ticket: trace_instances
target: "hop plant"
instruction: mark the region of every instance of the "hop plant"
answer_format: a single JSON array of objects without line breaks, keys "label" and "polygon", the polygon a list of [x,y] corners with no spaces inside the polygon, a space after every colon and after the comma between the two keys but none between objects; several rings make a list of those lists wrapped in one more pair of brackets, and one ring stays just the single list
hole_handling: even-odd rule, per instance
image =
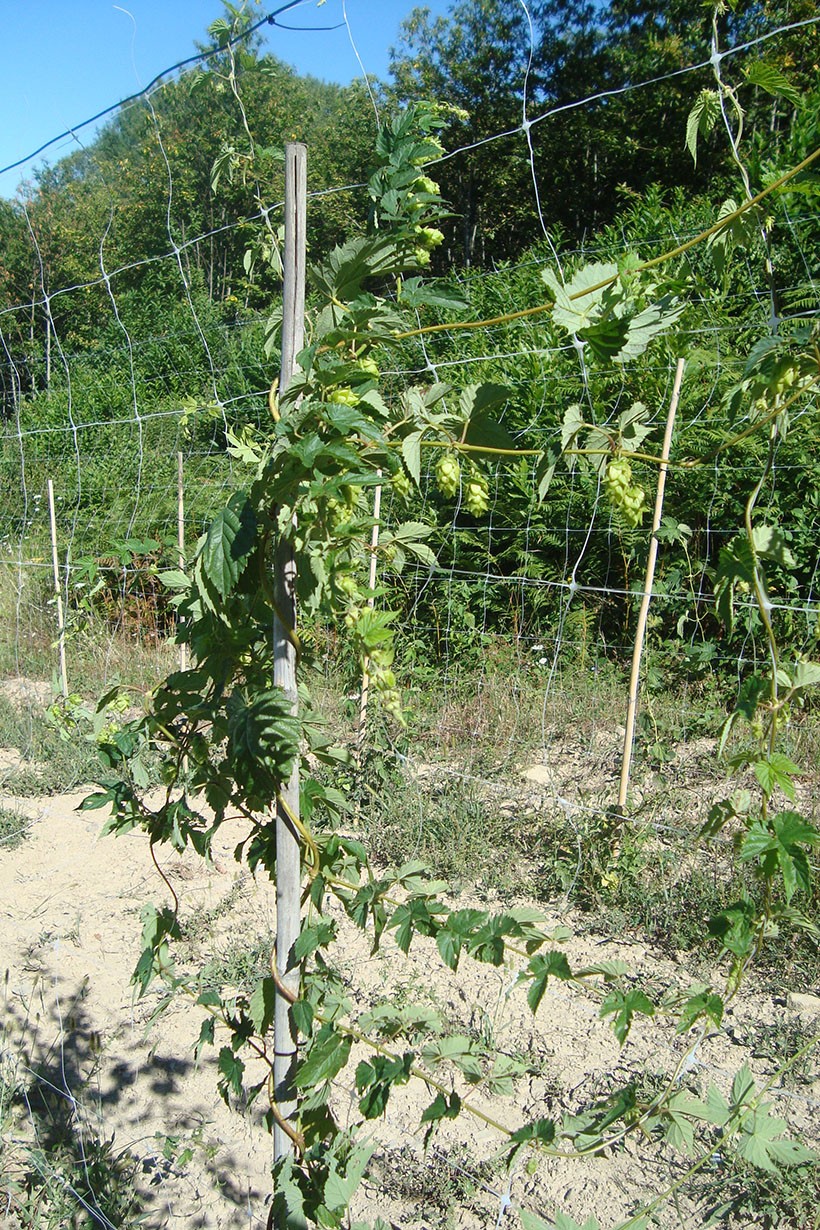
[{"label": "hop plant", "polygon": [[358,404],[360,399],[358,394],[349,386],[337,386],[330,394],[328,400],[332,403],[345,405],[354,407]]},{"label": "hop plant", "polygon": [[476,466],[472,466],[464,494],[464,504],[473,517],[481,517],[487,512],[489,504],[489,490],[487,478]]},{"label": "hop plant", "polygon": [[350,519],[350,511],[346,504],[332,497],[325,501],[324,517],[325,523],[331,532],[334,531]]},{"label": "hop plant", "polygon": [[369,356],[356,359],[357,366],[363,377],[370,379],[378,379],[380,372],[378,365],[372,357]]},{"label": "hop plant", "polygon": [[377,692],[381,706],[388,713],[401,725],[405,725],[406,720],[401,701],[401,696],[393,670],[389,668],[386,669],[372,664],[371,678]]},{"label": "hop plant", "polygon": [[448,498],[453,498],[458,492],[461,474],[461,470],[458,458],[454,453],[446,453],[441,456],[436,464],[435,473],[437,485],[442,495]]},{"label": "hop plant", "polygon": [[646,509],[646,493],[640,486],[632,482],[632,472],[629,460],[621,457],[612,460],[607,467],[604,479],[604,486],[611,503],[619,512],[628,526],[635,528],[640,524]]},{"label": "hop plant", "polygon": [[412,483],[410,479],[403,469],[401,469],[391,476],[391,485],[396,494],[403,500],[408,500],[412,492]]}]

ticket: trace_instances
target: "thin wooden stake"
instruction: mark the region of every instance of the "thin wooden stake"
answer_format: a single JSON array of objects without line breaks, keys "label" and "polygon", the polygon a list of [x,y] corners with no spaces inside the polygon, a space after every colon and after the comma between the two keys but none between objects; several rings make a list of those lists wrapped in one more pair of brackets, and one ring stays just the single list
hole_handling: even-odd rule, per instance
[{"label": "thin wooden stake", "polygon": [[[177,519],[178,555],[179,569],[184,571],[185,563],[185,531],[184,508],[184,469],[183,452],[177,451],[177,474],[178,500]],[[181,672],[187,670],[187,645],[181,641],[179,645],[179,668]]]},{"label": "thin wooden stake", "polygon": [[664,436],[661,458],[644,587],[638,618],[629,687],[628,703],[618,803],[619,812],[623,815],[626,804],[630,775],[641,663],[647,621],[656,565],[658,547],[657,532],[661,520],[671,441],[685,364],[685,359],[679,359],[676,372]]},{"label": "thin wooden stake", "polygon": [[[364,745],[366,739],[370,681],[369,658],[364,658],[356,752],[359,767],[363,759]],[[377,570],[377,552],[379,540],[379,521],[383,487],[380,485],[375,488],[373,512],[374,523],[371,536],[371,553],[369,569],[369,586],[371,593],[367,606],[372,610],[376,604],[371,592],[375,589]]]},{"label": "thin wooden stake", "polygon": [[53,483],[49,478],[47,483],[48,493],[54,588],[56,603],[58,631],[58,637],[57,641],[62,693],[63,697],[68,697],[68,687],[65,642],[65,628],[62,589],[60,580],[56,528],[56,516]]},{"label": "thin wooden stake", "polygon": [[[285,148],[285,225],[282,354],[279,388],[283,394],[295,373],[297,354],[303,349],[306,246],[306,146],[293,142]],[[297,764],[283,790],[276,820],[276,885],[277,923],[275,962],[279,981],[294,997],[298,997],[300,978],[298,965],[291,957],[300,928],[301,863],[299,839],[291,819],[299,816],[299,772]],[[296,647],[296,564],[290,543],[280,535],[274,559],[274,684],[285,691],[294,714],[297,710]],[[290,999],[277,990],[274,1011],[274,1094],[280,1115],[289,1123],[295,1118],[297,1107],[294,1080],[297,1052],[297,1039],[290,1012]],[[293,1141],[277,1123],[274,1127],[274,1157],[277,1161],[293,1151]]]}]

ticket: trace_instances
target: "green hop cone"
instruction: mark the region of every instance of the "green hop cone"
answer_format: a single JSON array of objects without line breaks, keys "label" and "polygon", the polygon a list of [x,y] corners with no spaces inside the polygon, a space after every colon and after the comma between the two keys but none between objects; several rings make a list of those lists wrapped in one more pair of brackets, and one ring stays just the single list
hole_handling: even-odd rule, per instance
[{"label": "green hop cone", "polygon": [[415,230],[418,243],[424,249],[429,250],[440,245],[444,240],[443,232],[438,228],[427,226],[415,226]]},{"label": "green hop cone", "polygon": [[619,504],[620,495],[628,490],[631,485],[632,473],[629,461],[624,458],[616,458],[608,464],[604,480],[604,485],[614,504]]},{"label": "green hop cone", "polygon": [[362,375],[368,378],[378,379],[380,372],[378,365],[374,359],[370,357],[365,357],[357,360],[357,365]]},{"label": "green hop cone", "polygon": [[332,390],[328,398],[331,403],[345,405],[353,407],[359,404],[360,397],[353,389],[348,386],[339,386]]},{"label": "green hop cone", "polygon": [[459,461],[455,453],[446,453],[441,456],[436,464],[435,473],[437,485],[441,494],[447,498],[454,498],[459,488],[461,473]]},{"label": "green hop cone", "polygon": [[413,485],[410,479],[403,469],[401,469],[391,476],[391,485],[396,494],[403,500],[408,500],[412,493]]},{"label": "green hop cone", "polygon": [[325,512],[324,519],[327,526],[331,531],[335,530],[349,519],[349,511],[345,504],[331,497],[325,501]]},{"label": "green hop cone", "polygon": [[646,494],[642,488],[632,482],[632,471],[628,460],[624,458],[616,458],[608,464],[604,479],[604,487],[613,506],[620,514],[627,525],[635,529],[642,521],[646,508]]},{"label": "green hop cone", "polygon": [[624,519],[631,528],[636,528],[641,524],[646,508],[646,494],[643,489],[638,486],[632,486],[625,495],[621,509]]},{"label": "green hop cone", "polygon": [[383,669],[371,661],[371,678],[377,692],[381,706],[388,713],[401,725],[406,725],[406,720],[401,701],[401,695],[397,685],[396,677],[392,669]]},{"label": "green hop cone", "polygon": [[360,597],[358,586],[354,577],[351,573],[337,572],[334,577],[334,584],[339,594],[353,601]]},{"label": "green hop cone", "polygon": [[487,478],[477,467],[471,467],[471,472],[464,491],[464,504],[473,517],[481,517],[487,512],[489,504],[489,490]]}]

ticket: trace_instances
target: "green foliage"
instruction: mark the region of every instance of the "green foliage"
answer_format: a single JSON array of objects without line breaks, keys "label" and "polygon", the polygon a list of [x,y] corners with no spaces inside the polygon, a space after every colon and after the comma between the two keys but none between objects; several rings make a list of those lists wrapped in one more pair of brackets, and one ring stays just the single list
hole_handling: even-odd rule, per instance
[{"label": "green foliage", "polygon": [[[698,203],[701,250],[649,262],[639,252],[669,212],[649,191],[590,263],[573,256],[559,266],[554,243],[539,250],[534,269],[453,284],[423,279],[452,219],[425,167],[444,153],[440,135],[451,118],[457,140],[480,131],[464,113],[417,102],[386,117],[376,142],[377,163],[351,231],[310,268],[313,300],[305,347],[288,388],[244,422],[222,417],[212,350],[151,404],[182,407],[185,428],[228,450],[238,473],[184,568],[154,567],[194,663],[153,688],[144,717],[109,722],[110,693],[95,716],[106,774],[85,808],[111,807],[111,831],[143,827],[151,841],[209,856],[214,833],[237,812],[247,824],[236,857],[276,878],[273,810],[286,818],[302,847],[305,914],[292,962],[300,987],[289,1017],[300,1037],[290,1155],[277,1159],[273,1216],[290,1225],[341,1226],[371,1155],[362,1135],[409,1079],[427,1082],[431,1099],[419,1117],[429,1139],[440,1124],[472,1110],[464,1085],[504,1097],[515,1091],[516,1062],[428,1013],[375,1004],[362,1019],[331,957],[339,928],[326,907],[329,897],[378,949],[388,938],[404,953],[423,940],[454,974],[468,957],[497,969],[515,961],[530,1011],[542,1011],[551,980],[589,984],[621,1045],[635,1026],[687,1032],[719,1023],[752,962],[780,932],[814,927],[801,907],[813,889],[810,853],[820,834],[797,810],[780,809],[779,794],[795,805],[798,767],[779,747],[788,712],[807,702],[820,670],[806,654],[781,652],[770,594],[795,591],[814,568],[811,517],[789,531],[774,498],[757,512],[777,448],[803,450],[818,378],[816,324],[808,314],[772,339],[752,312],[744,321],[746,351],[714,374],[702,355],[692,363],[691,402],[720,406],[723,422],[708,409],[680,429],[676,457],[685,481],[671,499],[659,537],[677,552],[660,584],[692,596],[665,617],[669,639],[694,618],[705,647],[721,636],[724,650],[751,636],[765,649],[723,728],[730,769],[750,770],[757,787],[712,808],[706,835],[733,845],[749,879],[716,902],[707,928],[720,952],[713,981],[670,1003],[635,982],[618,962],[573,969],[558,946],[563,937],[530,909],[453,908],[427,865],[391,842],[392,871],[372,868],[364,844],[337,823],[349,803],[346,756],[330,747],[310,708],[275,685],[270,630],[276,625],[299,661],[304,648],[270,576],[274,560],[293,560],[300,618],[328,622],[374,688],[386,722],[405,722],[395,639],[404,602],[447,629],[447,650],[477,648],[475,597],[450,587],[441,620],[439,563],[468,570],[478,556],[507,575],[540,582],[566,575],[565,525],[570,508],[594,509],[604,488],[615,516],[584,561],[590,576],[624,595],[605,630],[629,630],[635,579],[649,547],[639,525],[658,451],[651,445],[679,337],[724,318],[739,253],[750,259],[772,254],[767,218],[726,201],[713,231],[711,204]],[[259,232],[239,228],[187,283],[164,288],[163,303],[202,305],[203,336],[236,358],[222,326],[266,300],[278,277],[278,232],[265,210],[281,184],[277,131],[307,99],[344,104],[320,89],[270,91],[281,66],[230,45],[242,9],[210,30],[221,52],[194,81],[169,87],[158,121],[136,108],[102,136],[93,156],[116,166],[137,208],[116,232],[116,252],[153,253],[168,237],[168,218],[149,190],[151,164],[170,154],[184,211],[170,226],[219,232],[221,219],[264,213]],[[638,1132],[707,1163],[719,1150],[766,1171],[807,1161],[744,1068],[727,1099],[714,1089],[701,1100],[669,1083],[646,1098],[634,1081],[569,1114],[506,1127],[507,1161],[556,1154],[584,1157]],[[174,909],[146,906],[135,984],[142,995],[159,979],[170,995],[187,993],[206,1014],[197,1048],[216,1047],[220,1094],[228,1104],[269,1092],[269,1125],[284,1126],[267,1077],[251,1085],[252,1057],[269,1066],[279,976],[259,968],[228,991],[216,971],[184,972],[173,957],[183,935]],[[631,50],[647,72],[652,47],[670,72],[700,32],[672,5],[662,45],[653,18],[606,9],[599,28],[579,5],[564,30],[540,12],[542,89],[583,85],[565,59],[549,79],[546,55],[581,33],[599,49],[606,72]],[[522,36],[521,6],[498,2],[433,28],[418,14],[410,33],[431,43],[421,74],[443,74],[460,43],[466,93],[485,91],[496,39],[509,49]],[[612,903],[625,885],[636,895],[650,862],[637,833],[606,812],[589,818],[592,870],[580,875],[560,846],[543,872],[586,899]],[[70,265],[48,264],[43,280],[89,277],[91,251],[67,243],[72,213],[62,183],[73,174],[89,217],[103,205],[79,160],[44,179],[31,211]],[[445,799],[425,815],[425,846],[447,871],[468,870],[493,833],[482,802]],[[738,152],[744,111],[737,92],[720,82],[699,94],[685,134],[690,155],[709,165],[705,147],[724,102],[739,125],[730,142],[748,202],[751,180]],[[486,356],[486,333],[443,338],[461,310],[509,327],[504,346],[525,341],[520,365]],[[63,423],[71,408],[69,383],[53,377],[51,390],[26,400],[20,422]],[[636,152],[616,114],[601,143],[603,193]],[[505,252],[524,198],[510,179],[487,178],[498,202],[498,252]],[[82,371],[89,390],[101,370],[91,351],[98,302],[58,327],[89,352]],[[354,1057],[358,1111],[344,1128],[334,1118],[332,1086]],[[542,598],[535,617],[574,616],[586,636],[589,607],[568,609],[576,587]],[[409,506],[385,528],[369,497],[387,480]],[[788,101],[782,71],[756,68],[745,83]],[[113,391],[122,372],[135,395],[148,375],[132,364],[130,357],[103,370]],[[703,513],[707,506],[737,530],[716,554]],[[708,500],[716,458],[730,471],[742,459],[730,493]],[[281,791],[296,767],[304,773],[301,818],[284,803]],[[404,384],[390,369],[436,372],[446,345],[448,379]],[[695,571],[714,585],[715,612],[704,618],[697,607]],[[270,385],[262,358],[236,385],[243,394]],[[180,154],[193,121],[213,138],[189,160]],[[679,120],[681,97],[658,89],[642,119],[668,107]],[[554,179],[568,200],[565,152],[552,145]],[[136,274],[122,302],[136,321],[144,288]],[[474,178],[459,201],[478,235]],[[540,557],[517,532],[523,523],[545,543]],[[505,114],[483,93],[483,123]],[[280,313],[268,319],[266,347],[274,351]],[[128,483],[133,459],[119,457],[116,481]],[[170,436],[159,433],[155,455],[171,455]],[[491,613],[499,624],[511,616],[503,598]],[[384,567],[374,587],[368,566],[373,555]],[[343,775],[329,786],[316,763]],[[98,481],[108,464],[102,430]],[[546,1222],[526,1213],[525,1230]]]},{"label": "green foliage", "polygon": [[21,812],[4,806],[0,809],[0,855],[14,849],[29,835],[31,820]]}]

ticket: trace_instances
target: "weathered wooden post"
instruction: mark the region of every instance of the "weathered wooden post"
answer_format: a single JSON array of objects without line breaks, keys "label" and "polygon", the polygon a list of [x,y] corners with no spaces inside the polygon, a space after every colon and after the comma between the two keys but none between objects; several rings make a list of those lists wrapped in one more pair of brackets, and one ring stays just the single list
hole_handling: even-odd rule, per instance
[{"label": "weathered wooden post", "polygon": [[[296,1116],[294,1074],[297,1057],[297,1041],[290,1014],[291,999],[299,995],[299,968],[291,965],[291,954],[300,930],[301,861],[299,840],[292,821],[299,816],[299,771],[297,763],[282,790],[276,818],[276,891],[277,921],[275,959],[278,981],[290,993],[286,995],[277,989],[274,1018],[274,1095],[280,1116],[287,1122]],[[279,387],[281,395],[287,389],[295,370],[296,357],[304,345],[304,324],[306,244],[306,147],[298,142],[286,145],[284,286],[283,299],[282,354]],[[297,707],[296,644],[294,637],[296,625],[296,563],[290,543],[281,536],[277,543],[274,564],[274,684],[285,692],[295,713]],[[293,1150],[293,1143],[285,1129],[277,1123],[274,1127],[274,1160],[280,1159]]]}]

